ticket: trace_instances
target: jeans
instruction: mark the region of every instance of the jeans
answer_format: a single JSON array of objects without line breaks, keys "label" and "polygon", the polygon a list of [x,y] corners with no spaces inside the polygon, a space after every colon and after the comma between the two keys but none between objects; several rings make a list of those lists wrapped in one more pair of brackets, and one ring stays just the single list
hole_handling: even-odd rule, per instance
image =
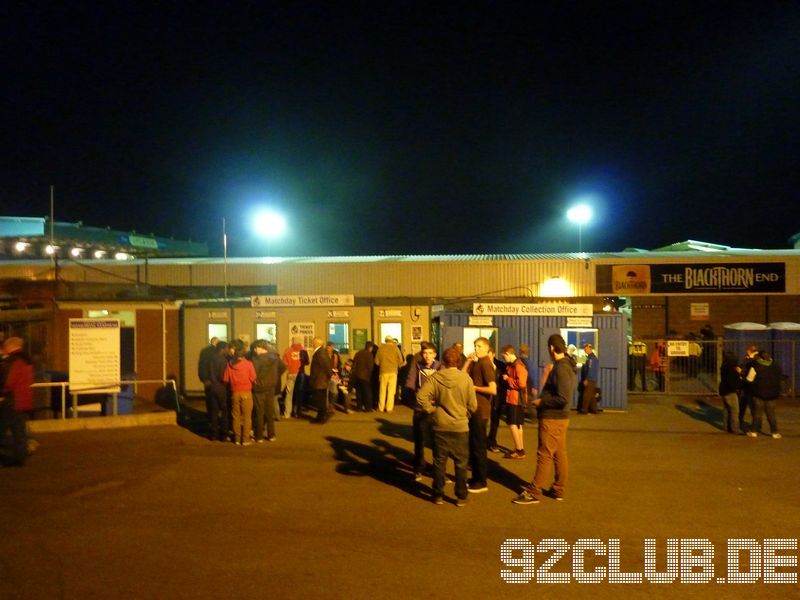
[{"label": "jeans", "polygon": [[774,434],[778,432],[778,426],[775,411],[775,399],[762,399],[754,396],[752,397],[753,405],[753,420],[751,432],[761,433],[762,416],[765,411],[770,428],[770,433]]},{"label": "jeans", "polygon": [[489,448],[497,446],[497,433],[499,426],[504,405],[504,400],[498,395],[494,395],[492,398],[492,403],[491,407],[489,432],[487,440],[487,445]]},{"label": "jeans", "polygon": [[739,422],[739,427],[741,431],[745,431],[745,415],[748,409],[749,409],[751,416],[751,421],[754,416],[754,411],[752,397],[748,392],[742,392],[739,398],[739,410],[738,414]]},{"label": "jeans", "polygon": [[415,410],[412,421],[414,444],[414,470],[417,472],[422,472],[426,465],[424,457],[424,453],[426,441],[432,437],[432,423],[430,414]]},{"label": "jeans", "polygon": [[255,420],[253,425],[254,437],[256,441],[264,439],[264,426],[266,421],[267,435],[270,438],[275,437],[275,418],[276,414],[274,408],[274,394],[271,390],[266,392],[253,392],[253,403]]},{"label": "jeans", "polygon": [[211,386],[206,397],[206,402],[209,427],[209,439],[224,439],[228,434],[229,427],[228,416],[229,409],[228,405],[227,388],[222,384],[221,386]]},{"label": "jeans", "polygon": [[236,443],[248,442],[252,427],[252,420],[253,400],[252,393],[248,391],[232,392],[232,415],[234,435]]},{"label": "jeans", "polygon": [[487,419],[482,418],[479,413],[475,413],[470,417],[469,424],[469,459],[472,469],[472,482],[477,485],[485,485],[487,480],[487,440],[486,435],[487,423]]},{"label": "jeans", "polygon": [[284,418],[293,415],[293,397],[294,389],[297,377],[297,374],[287,374],[286,385],[286,389],[284,401]]},{"label": "jeans", "polygon": [[448,458],[453,458],[456,478],[455,487],[456,498],[463,499],[467,498],[467,462],[469,443],[468,432],[434,431],[434,463],[433,494],[435,498],[443,496],[444,491],[446,467]]},{"label": "jeans", "polygon": [[568,475],[568,462],[566,442],[567,431],[569,423],[569,419],[539,419],[539,434],[537,454],[537,465],[532,486],[532,495],[536,498],[541,498],[545,489],[549,486],[553,468],[555,468],[555,480],[552,489],[556,497],[563,497]]},{"label": "jeans", "polygon": [[385,410],[390,413],[393,410],[397,388],[397,372],[381,373],[379,375],[379,403],[378,410],[381,411]]},{"label": "jeans", "polygon": [[355,382],[357,397],[357,402],[358,408],[367,412],[373,410],[372,381],[356,380]]},{"label": "jeans", "polygon": [[732,392],[723,396],[724,422],[727,432],[735,434],[740,433],[739,400],[738,395],[734,392]]},{"label": "jeans", "polygon": [[27,419],[26,415],[16,412],[13,400],[9,399],[0,400],[0,442],[5,442],[6,431],[10,430],[12,438],[10,449],[10,454],[7,458],[5,454],[1,457],[4,464],[23,465],[27,457],[27,432],[26,427]]},{"label": "jeans", "polygon": [[581,400],[579,408],[580,412],[585,413],[593,413],[597,412],[597,408],[596,397],[597,387],[595,382],[587,379],[587,383],[583,387],[581,394]]}]

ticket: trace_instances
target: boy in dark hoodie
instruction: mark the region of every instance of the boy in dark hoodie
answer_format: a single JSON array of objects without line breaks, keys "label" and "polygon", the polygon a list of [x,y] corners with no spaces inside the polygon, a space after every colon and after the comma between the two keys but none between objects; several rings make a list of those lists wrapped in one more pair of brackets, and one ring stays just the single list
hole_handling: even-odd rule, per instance
[{"label": "boy in dark hoodie", "polygon": [[469,449],[469,418],[477,409],[477,400],[472,379],[464,372],[458,369],[460,357],[458,350],[450,348],[443,355],[443,369],[432,374],[417,393],[417,404],[421,411],[432,415],[432,420],[435,440],[434,447],[433,501],[437,504],[442,504],[445,481],[445,471],[448,458],[452,458],[455,465],[456,482],[455,487],[457,507],[463,506],[467,497],[467,464]]}]

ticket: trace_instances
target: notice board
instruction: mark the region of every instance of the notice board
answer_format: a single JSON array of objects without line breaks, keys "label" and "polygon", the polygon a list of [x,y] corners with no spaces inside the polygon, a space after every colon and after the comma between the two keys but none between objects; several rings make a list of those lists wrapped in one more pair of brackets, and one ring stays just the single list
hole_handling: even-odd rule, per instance
[{"label": "notice board", "polygon": [[69,379],[71,392],[110,393],[119,393],[119,389],[121,356],[120,351],[120,335],[121,327],[119,319],[69,319]]}]

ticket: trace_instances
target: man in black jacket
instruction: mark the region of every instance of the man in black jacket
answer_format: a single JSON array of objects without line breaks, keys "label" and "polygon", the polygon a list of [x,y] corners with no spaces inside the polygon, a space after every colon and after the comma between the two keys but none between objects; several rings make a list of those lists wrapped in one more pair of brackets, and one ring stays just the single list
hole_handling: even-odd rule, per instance
[{"label": "man in black jacket", "polygon": [[273,348],[264,340],[257,340],[254,344],[252,361],[256,372],[256,382],[253,386],[254,419],[254,438],[257,443],[262,443],[264,439],[264,427],[266,419],[267,435],[266,439],[271,442],[276,440],[275,426],[276,412],[274,399],[280,387],[282,374],[287,368]]},{"label": "man in black jacket", "polygon": [[752,428],[747,435],[751,437],[757,437],[761,430],[762,415],[765,411],[770,427],[772,438],[779,439],[783,436],[779,433],[775,411],[775,401],[780,397],[782,372],[780,368],[767,351],[760,352],[745,378],[749,382],[753,405],[753,419]]},{"label": "man in black jacket", "polygon": [[[537,454],[537,466],[532,484],[512,501],[517,504],[538,504],[544,494],[563,501],[568,472],[566,437],[569,422],[569,407],[576,389],[576,373],[572,362],[566,355],[566,343],[561,335],[553,334],[548,338],[548,349],[554,363],[539,397],[532,403],[537,407],[539,427],[539,434]],[[553,467],[555,467],[555,480],[550,489],[545,489],[550,483]]]}]

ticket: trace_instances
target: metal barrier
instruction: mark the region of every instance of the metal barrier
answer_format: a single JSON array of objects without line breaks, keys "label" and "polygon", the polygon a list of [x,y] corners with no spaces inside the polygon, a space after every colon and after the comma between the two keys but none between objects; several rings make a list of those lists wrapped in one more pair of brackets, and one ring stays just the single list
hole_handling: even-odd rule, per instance
[{"label": "metal barrier", "polygon": [[[176,407],[176,412],[180,413],[180,403],[175,379],[166,379],[162,380],[124,380],[120,381],[103,383],[91,388],[84,387],[82,383],[80,391],[70,392],[71,400],[72,418],[78,418],[78,396],[95,393],[103,393],[110,387],[134,386],[137,384],[162,384],[163,387],[170,387],[174,395]],[[48,388],[61,387],[61,419],[66,419],[66,397],[70,382],[44,382],[31,384],[31,388]],[[118,398],[119,392],[109,394],[112,396],[112,416],[118,415]]]},{"label": "metal barrier", "polygon": [[[745,360],[742,341],[725,340],[683,340],[688,346],[688,356],[669,356],[667,349],[668,339],[636,340],[628,346],[628,391],[655,394],[712,395],[718,394],[719,371],[724,351],[735,352],[741,364]],[[770,352],[775,360],[781,367],[785,382],[784,388],[787,395],[794,396],[800,371],[798,360],[800,356],[800,343],[793,340],[764,340],[755,344]]]}]

